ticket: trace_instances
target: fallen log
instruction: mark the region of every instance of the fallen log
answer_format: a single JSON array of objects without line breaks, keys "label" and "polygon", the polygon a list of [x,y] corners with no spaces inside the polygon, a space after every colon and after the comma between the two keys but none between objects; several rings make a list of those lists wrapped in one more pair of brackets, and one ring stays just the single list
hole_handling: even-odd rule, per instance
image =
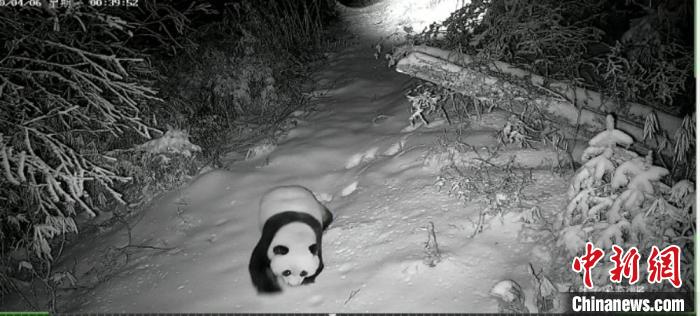
[{"label": "fallen log", "polygon": [[[606,100],[597,92],[578,87],[574,87],[564,82],[550,81],[546,84],[544,78],[502,62],[492,62],[487,65],[475,63],[471,56],[425,46],[416,46],[403,49],[407,54],[396,63],[396,71],[429,81],[484,102],[495,102],[496,106],[507,111],[518,114],[536,111],[544,111],[548,120],[573,126],[580,126],[584,137],[589,137],[605,129],[605,117],[608,113],[606,109],[612,108],[612,100]],[[682,119],[640,104],[631,103],[628,112],[623,115],[617,112],[617,128],[631,135],[637,143],[643,143],[651,149],[657,145],[649,139],[643,142],[645,116],[652,111],[656,113],[660,129],[672,136],[681,125]],[[527,82],[532,85],[529,89],[512,82],[508,77]]]}]

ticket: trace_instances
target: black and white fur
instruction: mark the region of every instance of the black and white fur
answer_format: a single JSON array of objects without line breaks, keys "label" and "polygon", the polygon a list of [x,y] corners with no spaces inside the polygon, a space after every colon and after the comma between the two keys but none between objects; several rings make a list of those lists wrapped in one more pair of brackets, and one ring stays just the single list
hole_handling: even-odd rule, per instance
[{"label": "black and white fur", "polygon": [[249,265],[249,270],[253,284],[259,293],[272,293],[281,291],[281,285],[292,286],[313,283],[323,268],[321,240],[323,231],[332,221],[332,215],[314,196],[312,192],[300,185],[276,187],[266,192],[262,197],[260,203],[259,218],[262,234],[252,254]]}]

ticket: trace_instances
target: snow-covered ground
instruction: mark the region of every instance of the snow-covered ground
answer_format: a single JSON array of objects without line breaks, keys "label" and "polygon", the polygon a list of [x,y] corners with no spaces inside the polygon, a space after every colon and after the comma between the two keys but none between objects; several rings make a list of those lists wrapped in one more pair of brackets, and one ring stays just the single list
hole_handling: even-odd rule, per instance
[{"label": "snow-covered ground", "polygon": [[[488,295],[491,287],[500,280],[511,279],[522,285],[527,294],[530,310],[534,310],[527,263],[549,262],[546,245],[529,244],[522,235],[518,213],[508,213],[501,218],[490,218],[483,232],[470,239],[479,211],[487,205],[480,203],[466,204],[435,187],[437,171],[425,162],[438,137],[456,130],[456,125],[433,123],[433,127],[407,131],[409,106],[404,94],[412,79],[387,68],[383,60],[374,60],[371,41],[361,37],[350,46],[331,55],[327,65],[315,75],[318,110],[313,112],[296,113],[297,126],[286,133],[269,155],[202,174],[183,189],[166,195],[144,211],[126,228],[99,235],[69,250],[60,266],[72,268],[79,279],[94,280],[95,287],[78,289],[60,296],[62,311],[71,312],[496,312],[496,301]],[[258,238],[257,207],[261,194],[269,188],[284,184],[301,184],[312,190],[336,217],[323,237],[324,270],[313,284],[287,290],[280,295],[257,296],[246,267]],[[534,172],[535,184],[525,189],[527,194],[538,196],[542,212],[553,213],[565,204],[565,180],[543,170]],[[505,125],[507,115],[496,112],[473,119],[463,131],[462,141],[476,147],[496,145],[496,131]],[[433,267],[423,264],[424,245],[428,238],[426,227],[431,221],[434,225],[443,260]],[[357,24],[361,16],[378,16],[372,9],[345,10]],[[129,257],[114,248],[129,244],[130,237]]]},{"label": "snow-covered ground", "polygon": [[339,5],[339,10],[348,26],[353,32],[373,41],[387,40],[394,41],[403,38],[406,27],[415,32],[420,32],[434,22],[440,22],[448,18],[450,14],[471,1],[467,0],[384,0],[364,8],[348,8]]}]

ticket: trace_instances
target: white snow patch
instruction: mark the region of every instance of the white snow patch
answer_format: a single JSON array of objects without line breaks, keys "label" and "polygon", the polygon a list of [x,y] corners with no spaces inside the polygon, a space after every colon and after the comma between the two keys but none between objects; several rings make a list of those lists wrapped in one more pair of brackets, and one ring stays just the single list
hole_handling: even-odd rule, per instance
[{"label": "white snow patch", "polygon": [[412,132],[416,130],[421,126],[424,124],[422,122],[418,122],[416,123],[405,127],[400,131],[403,133],[407,133]]},{"label": "white snow patch", "polygon": [[307,114],[307,112],[303,110],[297,110],[293,112],[290,115],[290,116],[295,117],[299,117]]},{"label": "white snow patch", "polygon": [[392,156],[403,150],[404,147],[408,137],[408,135],[406,135],[402,137],[400,141],[394,143],[389,147],[385,150],[384,155],[388,156]]},{"label": "white snow patch", "polygon": [[490,294],[499,297],[503,298],[503,300],[507,302],[511,302],[518,299],[517,293],[521,293],[521,287],[515,282],[511,280],[504,280],[499,282],[491,288]]},{"label": "white snow patch", "polygon": [[355,167],[361,163],[364,156],[364,153],[356,153],[349,158],[348,161],[345,166],[346,169],[350,169]]},{"label": "white snow patch", "polygon": [[314,194],[317,200],[322,203],[327,203],[332,201],[333,199],[333,195],[328,193],[318,193],[314,192]]},{"label": "white snow patch", "polygon": [[[384,0],[376,3],[367,8],[356,9],[340,6],[352,30],[368,37],[382,37],[397,40],[406,34],[405,29],[409,28],[416,32],[420,32],[434,22],[442,22],[453,12],[469,1],[457,0],[443,0],[437,1],[415,0]],[[371,59],[371,50],[368,54]]]},{"label": "white snow patch", "polygon": [[308,299],[308,304],[311,306],[317,306],[323,303],[324,299],[325,298],[321,295],[314,295]]},{"label": "white snow patch", "polygon": [[403,147],[402,143],[401,142],[397,142],[395,143],[394,143],[389,147],[385,150],[384,155],[391,156],[392,156],[398,153]]},{"label": "white snow patch", "polygon": [[348,160],[345,166],[346,169],[350,169],[355,167],[364,162],[368,162],[376,158],[376,154],[379,148],[377,147],[373,147],[365,151],[352,155]]},{"label": "white snow patch", "polygon": [[356,190],[358,185],[358,181],[354,181],[354,182],[346,186],[341,192],[341,196],[344,197],[345,197],[351,194]]},{"label": "white snow patch", "polygon": [[349,263],[345,263],[341,265],[340,265],[337,270],[341,273],[345,273],[349,271],[353,268],[353,264]]},{"label": "white snow patch", "polygon": [[149,141],[135,147],[138,150],[146,151],[152,154],[173,153],[181,154],[186,157],[190,157],[195,152],[199,152],[202,150],[199,146],[192,144],[189,140],[189,136],[187,132],[179,129],[169,129],[163,136]]},{"label": "white snow patch", "polygon": [[447,123],[446,120],[442,119],[437,119],[431,122],[426,126],[429,128],[434,128],[442,126],[446,124]]},{"label": "white snow patch", "polygon": [[277,146],[277,145],[271,142],[264,142],[259,144],[258,144],[248,150],[246,154],[245,160],[253,160],[269,154],[273,152]]}]

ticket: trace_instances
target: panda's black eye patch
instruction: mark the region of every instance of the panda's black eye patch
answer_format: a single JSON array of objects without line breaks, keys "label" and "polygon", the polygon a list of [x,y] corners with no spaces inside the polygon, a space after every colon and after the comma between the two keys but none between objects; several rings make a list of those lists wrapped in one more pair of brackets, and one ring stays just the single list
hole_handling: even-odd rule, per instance
[{"label": "panda's black eye patch", "polygon": [[273,253],[276,255],[286,255],[289,251],[289,250],[286,246],[278,245],[273,248]]},{"label": "panda's black eye patch", "polygon": [[312,253],[310,254],[316,255],[318,249],[316,244],[312,244],[314,245],[309,246],[309,251]]}]

